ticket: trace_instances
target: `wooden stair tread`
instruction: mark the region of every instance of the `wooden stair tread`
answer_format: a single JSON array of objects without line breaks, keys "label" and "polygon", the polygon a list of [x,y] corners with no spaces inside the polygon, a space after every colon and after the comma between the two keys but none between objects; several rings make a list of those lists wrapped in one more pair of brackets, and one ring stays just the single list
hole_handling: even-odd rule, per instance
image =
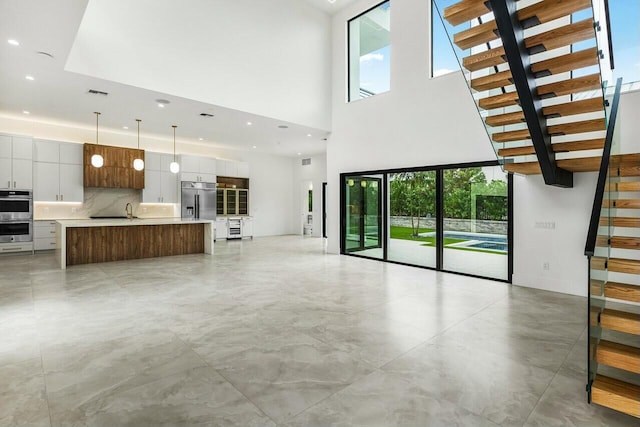
[{"label": "wooden stair tread", "polygon": [[640,261],[638,260],[627,259],[619,258],[610,258],[608,261],[608,271],[612,272],[616,272],[630,274],[640,274]]},{"label": "wooden stair tread", "polygon": [[624,192],[640,192],[640,181],[623,181],[625,182],[620,182],[614,183],[612,184],[616,184],[615,186],[615,190],[613,191]]},{"label": "wooden stair tread", "polygon": [[[555,152],[564,152],[597,149],[603,148],[604,144],[604,139],[595,139],[591,140],[577,141],[562,143],[558,143],[552,144],[552,150]],[[526,145],[528,146],[509,148],[503,148],[498,150],[498,156],[510,157],[535,154],[535,148],[531,145]]]},{"label": "wooden stair tread", "polygon": [[591,0],[545,0],[519,10],[518,15],[519,20],[523,23],[523,28],[528,28],[539,24],[548,22],[584,9],[592,7]]},{"label": "wooden stair tread", "polygon": [[463,0],[444,9],[443,16],[451,25],[455,26],[471,20],[490,12],[490,10],[487,6],[488,0]]},{"label": "wooden stair tread", "polygon": [[499,126],[503,126],[511,124],[517,124],[525,122],[524,113],[521,111],[514,112],[488,116],[485,119],[485,123],[490,126],[495,127]]},{"label": "wooden stair tread", "polygon": [[512,76],[510,70],[507,70],[499,72],[490,75],[476,78],[471,80],[470,84],[472,88],[478,91],[484,91],[498,88],[507,86],[513,84],[512,80],[511,82]]},{"label": "wooden stair tread", "polygon": [[640,199],[604,199],[603,202],[602,207],[605,208],[628,209],[640,209]]},{"label": "wooden stair tread", "polygon": [[466,30],[456,33],[453,38],[454,42],[460,49],[465,50],[470,49],[473,47],[490,42],[499,38],[496,21],[492,20],[482,24],[474,26]]},{"label": "wooden stair tread", "polygon": [[525,39],[525,45],[530,51],[530,53],[537,53],[542,51],[555,49],[561,47],[566,46],[595,37],[593,19],[589,18],[572,24],[567,25],[542,33],[529,37]]},{"label": "wooden stair tread", "polygon": [[548,84],[537,86],[537,92],[539,96],[544,97],[560,96],[577,93],[590,90],[596,90],[601,88],[600,76],[598,73],[589,75],[560,81]]},{"label": "wooden stair tread", "polygon": [[604,293],[605,297],[628,301],[633,302],[640,302],[640,285],[636,285],[623,283],[613,282],[607,282],[604,286]]},{"label": "wooden stair tread", "polygon": [[596,240],[596,246],[601,247],[606,247],[610,246],[617,249],[625,249],[640,250],[640,238],[638,237],[615,236],[611,236],[599,235]]},{"label": "wooden stair tread", "polygon": [[502,132],[499,132],[492,134],[493,141],[500,143],[516,141],[529,139],[531,138],[530,133],[528,129],[521,129],[523,130],[518,130]]},{"label": "wooden stair tread", "polygon": [[605,308],[600,314],[600,327],[607,329],[627,333],[636,335],[640,335],[640,315],[622,311]]},{"label": "wooden stair tread", "polygon": [[594,47],[551,58],[543,61],[535,62],[531,64],[531,70],[537,78],[548,75],[553,75],[595,65],[598,65],[598,50],[595,46]]},{"label": "wooden stair tread", "polygon": [[596,362],[635,373],[640,373],[640,348],[630,346],[610,341],[600,340],[597,346],[596,353]]},{"label": "wooden stair tread", "polygon": [[600,226],[609,226],[609,220],[611,220],[611,224],[615,227],[632,228],[640,228],[640,217],[615,217],[609,218],[605,217],[601,217],[600,222]]},{"label": "wooden stair tread", "polygon": [[639,176],[640,176],[640,166],[623,166],[619,167],[619,172],[618,176],[622,177]]},{"label": "wooden stair tread", "polygon": [[[543,114],[548,118],[563,117],[591,112],[602,111],[604,108],[601,98],[592,98],[583,100],[559,104],[543,107]],[[502,126],[521,123],[525,122],[524,115],[522,111],[508,113],[489,116],[485,118],[485,123],[490,126]]]},{"label": "wooden stair tread", "polygon": [[506,62],[505,51],[503,46],[490,49],[463,58],[463,67],[470,71],[477,71],[482,69],[499,65]]},{"label": "wooden stair tread", "polygon": [[601,375],[597,375],[591,386],[592,402],[635,417],[640,417],[640,386],[639,386]]},{"label": "wooden stair tread", "polygon": [[601,97],[587,99],[578,101],[559,104],[543,107],[543,114],[547,117],[561,117],[592,112],[600,111],[604,110],[603,102]]},{"label": "wooden stair tread", "polygon": [[553,136],[564,135],[606,130],[605,118],[597,119],[566,123],[557,125],[548,126],[548,133]]},{"label": "wooden stair tread", "polygon": [[[564,159],[558,160],[557,163],[558,167],[573,172],[587,172],[598,171],[601,163],[601,157],[584,157],[586,158]],[[508,163],[504,165],[505,169],[510,172],[526,175],[541,174],[540,167],[538,162],[523,162],[521,163]]]},{"label": "wooden stair tread", "polygon": [[518,96],[517,92],[513,91],[514,92],[508,92],[504,94],[501,94],[484,98],[478,100],[478,106],[483,109],[489,110],[490,109],[500,108],[513,105],[517,105],[518,100]]}]

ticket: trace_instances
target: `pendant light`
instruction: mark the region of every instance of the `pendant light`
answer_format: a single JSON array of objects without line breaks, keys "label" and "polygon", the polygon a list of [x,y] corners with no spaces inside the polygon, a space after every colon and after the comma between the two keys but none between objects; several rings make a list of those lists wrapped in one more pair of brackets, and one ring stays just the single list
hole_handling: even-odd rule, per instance
[{"label": "pendant light", "polygon": [[174,154],[174,158],[173,162],[170,163],[170,171],[175,174],[179,173],[180,168],[179,164],[176,161],[176,130],[177,126],[176,125],[172,125],[173,129],[173,142]]},{"label": "pendant light", "polygon": [[[133,162],[133,168],[137,171],[142,171],[144,168],[144,160],[140,159],[141,158],[136,158]],[[140,148],[140,125],[141,119],[136,119],[137,125],[137,145],[138,151]]]},{"label": "pendant light", "polygon": [[[93,154],[91,158],[91,165],[94,167],[98,168],[102,167],[104,163],[104,159],[102,155],[98,154]],[[99,118],[100,112],[93,112],[96,116],[96,145],[99,145],[98,132]]]}]

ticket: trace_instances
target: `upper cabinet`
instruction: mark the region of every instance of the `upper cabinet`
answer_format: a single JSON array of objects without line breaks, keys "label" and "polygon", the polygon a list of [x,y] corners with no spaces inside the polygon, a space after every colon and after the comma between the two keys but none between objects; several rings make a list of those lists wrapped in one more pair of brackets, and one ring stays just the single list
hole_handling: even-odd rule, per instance
[{"label": "upper cabinet", "polygon": [[32,189],[32,165],[33,149],[32,138],[6,135],[0,135],[0,188],[5,189],[19,189],[28,190]]},{"label": "upper cabinet", "polygon": [[216,163],[218,176],[232,177],[243,178],[249,178],[249,164],[246,162],[242,162],[229,160],[217,159]]},{"label": "upper cabinet", "polygon": [[169,171],[169,166],[173,159],[173,155],[147,152],[145,154],[145,187],[142,193],[142,203],[178,203],[178,175]]},{"label": "upper cabinet", "polygon": [[79,144],[42,140],[34,140],[34,201],[56,201],[83,202],[84,195],[83,178],[83,146]]},{"label": "upper cabinet", "polygon": [[194,156],[184,155],[180,155],[181,181],[216,182],[216,158]]},{"label": "upper cabinet", "polygon": [[[93,144],[84,144],[84,187],[120,188],[143,189],[145,185],[145,174],[144,170],[138,171],[133,168],[133,160],[137,158],[144,159],[144,150],[133,149]],[[91,166],[91,157],[95,154],[101,154],[104,160],[104,165],[99,168]]]}]

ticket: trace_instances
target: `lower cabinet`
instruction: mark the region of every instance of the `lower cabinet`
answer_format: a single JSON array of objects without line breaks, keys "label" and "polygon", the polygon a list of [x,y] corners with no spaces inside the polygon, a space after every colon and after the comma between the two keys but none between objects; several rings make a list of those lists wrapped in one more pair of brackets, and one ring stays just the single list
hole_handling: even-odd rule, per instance
[{"label": "lower cabinet", "polygon": [[19,242],[17,243],[0,243],[0,254],[14,253],[32,251],[34,250],[33,242]]},{"label": "lower cabinet", "polygon": [[50,250],[56,248],[56,221],[46,220],[34,220],[33,246],[34,250]]},{"label": "lower cabinet", "polygon": [[223,239],[227,239],[228,235],[228,222],[226,217],[224,218],[217,218],[215,222],[215,240]]},{"label": "lower cabinet", "polygon": [[243,238],[248,237],[253,238],[253,218],[251,217],[242,217],[242,226],[241,228],[242,232],[242,236]]}]

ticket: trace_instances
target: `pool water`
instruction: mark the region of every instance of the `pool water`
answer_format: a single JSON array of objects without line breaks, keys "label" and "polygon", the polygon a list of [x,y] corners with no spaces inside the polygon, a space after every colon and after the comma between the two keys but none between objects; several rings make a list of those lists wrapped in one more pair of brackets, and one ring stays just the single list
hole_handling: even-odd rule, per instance
[{"label": "pool water", "polygon": [[480,242],[476,243],[469,244],[464,247],[486,249],[504,252],[508,251],[507,250],[507,244],[505,243],[491,242]]}]

